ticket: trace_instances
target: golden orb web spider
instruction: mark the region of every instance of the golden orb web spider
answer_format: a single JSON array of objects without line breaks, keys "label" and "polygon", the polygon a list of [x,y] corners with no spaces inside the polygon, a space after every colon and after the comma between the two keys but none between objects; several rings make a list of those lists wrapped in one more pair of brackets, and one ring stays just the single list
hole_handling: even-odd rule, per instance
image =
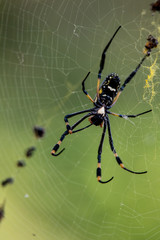
[{"label": "golden orb web spider", "polygon": [[[92,103],[93,103],[94,107],[90,109],[88,109],[81,111],[72,113],[65,116],[64,119],[66,126],[66,131],[62,135],[57,143],[53,148],[51,152],[52,156],[57,156],[65,150],[63,149],[58,153],[56,153],[65,137],[69,134],[75,133],[83,130],[93,125],[103,127],[103,130],[98,150],[98,154],[97,158],[98,162],[97,171],[97,178],[98,182],[102,183],[106,183],[112,180],[113,177],[106,181],[102,181],[101,178],[102,174],[101,173],[101,160],[102,148],[107,128],[108,130],[108,134],[110,147],[118,164],[120,165],[120,167],[129,172],[136,174],[143,174],[148,171],[138,172],[132,171],[125,167],[123,163],[117,153],[114,146],[111,131],[109,118],[108,114],[118,117],[126,119],[127,118],[134,118],[147,113],[151,112],[153,110],[149,110],[135,115],[124,115],[111,112],[109,110],[116,102],[122,92],[126,86],[131,80],[135,75],[139,69],[146,58],[149,54],[150,56],[151,48],[156,47],[154,45],[149,48],[144,56],[140,62],[137,66],[126,79],[120,87],[120,79],[116,73],[112,73],[106,77],[100,85],[101,76],[105,63],[106,53],[112,41],[119,30],[120,30],[121,26],[119,26],[104,49],[101,58],[99,72],[98,71],[97,91],[95,99],[93,100],[86,90],[85,87],[85,82],[88,77],[90,73],[89,71],[86,76],[82,82],[82,90]],[[71,127],[68,121],[68,119],[75,116],[84,113],[88,113],[85,115],[75,123]],[[87,117],[90,123],[90,124],[84,127],[77,130],[74,130],[80,123],[86,119]]]}]

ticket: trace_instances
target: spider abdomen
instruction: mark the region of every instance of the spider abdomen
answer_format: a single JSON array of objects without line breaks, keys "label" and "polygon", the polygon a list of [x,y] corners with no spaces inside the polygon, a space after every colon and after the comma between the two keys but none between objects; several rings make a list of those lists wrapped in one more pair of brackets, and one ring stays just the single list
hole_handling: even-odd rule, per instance
[{"label": "spider abdomen", "polygon": [[120,80],[117,74],[115,73],[111,73],[111,74],[106,77],[106,78],[102,83],[99,90],[99,96],[101,103],[105,104],[106,106],[110,106],[112,103],[115,97],[116,96],[120,86]]},{"label": "spider abdomen", "polygon": [[102,128],[103,124],[103,116],[100,114],[95,114],[97,115],[90,116],[88,119],[90,123],[95,125],[96,126],[101,126]]}]

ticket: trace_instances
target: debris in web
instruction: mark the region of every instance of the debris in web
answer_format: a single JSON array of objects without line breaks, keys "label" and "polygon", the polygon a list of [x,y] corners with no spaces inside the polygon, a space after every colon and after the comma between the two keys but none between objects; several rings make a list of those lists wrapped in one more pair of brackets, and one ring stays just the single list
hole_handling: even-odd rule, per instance
[{"label": "debris in web", "polygon": [[151,10],[152,12],[156,12],[156,11],[160,12],[160,0],[158,0],[154,3],[149,4],[151,5]]},{"label": "debris in web", "polygon": [[33,131],[35,135],[37,138],[41,138],[44,137],[45,131],[46,130],[42,127],[38,126],[34,126]]},{"label": "debris in web", "polygon": [[149,56],[151,52],[152,49],[157,47],[158,43],[158,40],[150,34],[147,39],[147,43],[145,44],[145,48],[144,53],[148,55]]},{"label": "debris in web", "polygon": [[4,187],[8,185],[8,184],[12,184],[14,181],[14,179],[10,177],[11,178],[7,178],[1,182],[1,185]]},{"label": "debris in web", "polygon": [[17,163],[17,167],[21,167],[19,168],[26,166],[26,164],[24,160],[18,160]]},{"label": "debris in web", "polygon": [[32,147],[28,148],[25,154],[26,156],[27,157],[31,157],[36,149],[33,145]]},{"label": "debris in web", "polygon": [[5,202],[3,202],[0,206],[0,222],[1,222],[5,215],[5,209],[4,211],[5,203]]}]

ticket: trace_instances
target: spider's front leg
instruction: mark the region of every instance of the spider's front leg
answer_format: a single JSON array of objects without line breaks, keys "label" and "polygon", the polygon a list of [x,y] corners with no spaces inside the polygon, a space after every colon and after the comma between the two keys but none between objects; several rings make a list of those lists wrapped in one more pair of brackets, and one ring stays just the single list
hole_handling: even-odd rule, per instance
[{"label": "spider's front leg", "polygon": [[104,68],[105,61],[106,55],[106,53],[114,38],[118,32],[120,30],[121,26],[119,26],[113,35],[110,40],[107,44],[102,53],[101,59],[100,61],[100,65],[98,73],[97,88],[97,101],[99,98],[99,91],[101,76],[102,72]]},{"label": "spider's front leg", "polygon": [[141,60],[140,62],[135,69],[135,71],[134,69],[131,73],[126,79],[123,84],[120,88],[115,98],[114,99],[113,103],[112,103],[111,107],[113,107],[114,103],[115,104],[123,90],[124,90],[126,86],[132,79],[136,74],[140,68],[142,64],[149,55],[148,56],[148,52]]},{"label": "spider's front leg", "polygon": [[102,135],[98,150],[98,157],[97,155],[98,160],[97,173],[97,178],[98,182],[103,183],[107,183],[113,179],[113,177],[106,181],[102,181],[101,178],[101,157],[103,144],[106,131],[106,120],[104,120],[104,126]]},{"label": "spider's front leg", "polygon": [[[97,99],[99,99],[99,91],[101,76],[104,66],[105,63],[106,53],[109,47],[117,33],[121,27],[122,26],[119,26],[113,35],[110,40],[107,44],[102,53],[101,59],[100,61],[100,65],[98,74],[97,87]],[[85,82],[88,77],[90,73],[89,71],[88,73],[82,82],[82,90],[92,103],[96,106],[98,105],[96,103],[88,93],[85,88]]]}]

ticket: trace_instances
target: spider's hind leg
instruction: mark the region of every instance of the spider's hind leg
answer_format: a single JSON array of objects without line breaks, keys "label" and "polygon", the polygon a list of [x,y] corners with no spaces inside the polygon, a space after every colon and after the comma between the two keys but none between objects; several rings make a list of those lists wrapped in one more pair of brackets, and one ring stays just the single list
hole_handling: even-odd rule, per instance
[{"label": "spider's hind leg", "polygon": [[120,167],[129,172],[136,174],[142,174],[147,173],[147,171],[139,172],[137,172],[127,169],[124,165],[117,153],[115,149],[113,144],[113,140],[112,138],[110,125],[109,118],[107,118],[108,131],[109,139],[110,147],[115,157],[117,162],[120,166]]},{"label": "spider's hind leg", "polygon": [[65,131],[62,135],[60,139],[57,143],[58,144],[54,144],[56,145],[52,148],[51,154],[54,156],[57,156],[61,154],[65,149],[64,147],[57,155],[56,153],[60,146],[60,145],[64,139],[67,134],[68,136],[69,132],[67,131]]},{"label": "spider's hind leg", "polygon": [[97,173],[97,178],[98,182],[103,183],[107,183],[113,179],[113,177],[106,181],[102,181],[101,178],[101,157],[103,144],[106,131],[106,121],[104,121],[104,126],[102,135],[98,150],[98,155],[97,159],[98,158]]},{"label": "spider's hind leg", "polygon": [[73,113],[69,114],[64,117],[65,125],[66,123],[66,128],[68,132],[68,133],[72,134],[73,126],[75,128],[77,126],[77,122],[75,126],[73,124],[72,128],[69,123],[68,119],[77,115],[85,113],[90,112],[96,108],[90,108],[92,109],[88,109]]}]

